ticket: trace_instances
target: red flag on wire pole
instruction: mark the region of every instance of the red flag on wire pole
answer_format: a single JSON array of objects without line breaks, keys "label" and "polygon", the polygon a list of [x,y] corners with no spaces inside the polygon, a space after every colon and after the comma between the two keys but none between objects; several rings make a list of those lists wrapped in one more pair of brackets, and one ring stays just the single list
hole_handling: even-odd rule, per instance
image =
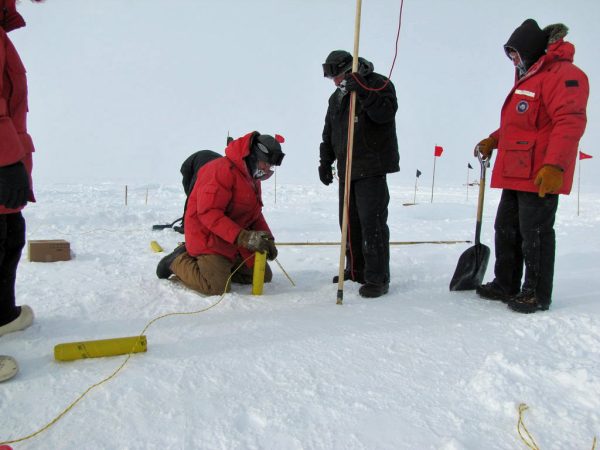
[{"label": "red flag on wire pole", "polygon": [[[578,179],[577,200],[577,216],[579,216],[580,210],[580,190],[581,168],[581,163],[579,163],[578,166]],[[579,151],[579,160],[590,159],[594,156],[585,153],[581,151]]]},{"label": "red flag on wire pole", "polygon": [[434,181],[435,179],[435,166],[436,158],[441,156],[443,152],[443,147],[436,145],[434,147],[434,162],[433,171],[432,184],[431,203],[433,202]]}]

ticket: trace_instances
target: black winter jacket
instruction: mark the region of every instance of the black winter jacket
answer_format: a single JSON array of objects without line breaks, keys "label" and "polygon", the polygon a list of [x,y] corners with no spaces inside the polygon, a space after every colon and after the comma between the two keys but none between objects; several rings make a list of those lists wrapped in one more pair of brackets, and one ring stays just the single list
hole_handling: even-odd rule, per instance
[{"label": "black winter jacket", "polygon": [[[383,175],[399,171],[399,156],[395,122],[395,115],[398,107],[395,89],[391,80],[383,91],[371,91],[361,100],[357,95],[355,118],[352,170],[351,180]],[[322,165],[331,165],[336,159],[339,179],[343,182],[346,171],[346,159],[350,95],[338,89],[330,96],[320,148],[320,161]],[[383,85],[388,78],[374,72],[372,64],[361,58],[359,72],[363,77],[369,87],[377,88]]]}]

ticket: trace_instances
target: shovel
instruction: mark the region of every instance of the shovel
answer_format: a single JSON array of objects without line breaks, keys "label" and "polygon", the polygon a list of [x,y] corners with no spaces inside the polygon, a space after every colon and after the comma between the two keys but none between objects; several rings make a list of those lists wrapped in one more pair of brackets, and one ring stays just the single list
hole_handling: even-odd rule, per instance
[{"label": "shovel", "polygon": [[477,153],[481,168],[481,174],[479,184],[479,189],[477,215],[475,238],[475,245],[466,250],[459,258],[456,269],[449,286],[450,291],[465,290],[473,290],[481,285],[486,271],[490,255],[490,248],[480,243],[481,225],[482,219],[485,185],[485,178],[486,168],[489,167],[489,161],[482,158],[480,152]]}]

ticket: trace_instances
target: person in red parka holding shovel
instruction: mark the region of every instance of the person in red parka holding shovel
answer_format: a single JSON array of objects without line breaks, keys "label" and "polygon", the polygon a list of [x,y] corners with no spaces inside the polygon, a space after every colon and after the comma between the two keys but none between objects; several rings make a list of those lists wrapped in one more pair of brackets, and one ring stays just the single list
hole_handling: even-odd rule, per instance
[{"label": "person in red parka holding shovel", "polygon": [[[495,221],[495,255],[494,280],[478,287],[476,291],[481,298],[504,301],[514,311],[528,313],[549,309],[552,299],[555,251],[555,235],[554,226],[559,194],[570,194],[579,142],[586,127],[586,109],[589,91],[588,79],[584,72],[573,64],[575,49],[572,43],[563,40],[569,30],[564,24],[554,24],[541,29],[534,19],[526,19],[512,34],[504,46],[505,53],[514,64],[516,72],[515,83],[502,107],[500,128],[479,143],[474,150],[489,159],[494,149],[498,149],[490,186],[503,189]],[[521,285],[524,265],[526,275]]]},{"label": "person in red parka holding shovel", "polygon": [[[28,201],[35,201],[32,189],[31,178],[33,143],[26,129],[27,101],[27,83],[25,69],[18,54],[7,33],[15,29],[25,26],[25,21],[16,9],[15,0],[0,0],[0,68],[2,72],[0,83],[0,336],[27,328],[33,322],[33,310],[27,305],[17,306],[15,298],[15,284],[17,268],[25,242],[25,222],[21,212]],[[0,382],[10,377],[17,371],[16,361],[7,356],[0,356]]]}]

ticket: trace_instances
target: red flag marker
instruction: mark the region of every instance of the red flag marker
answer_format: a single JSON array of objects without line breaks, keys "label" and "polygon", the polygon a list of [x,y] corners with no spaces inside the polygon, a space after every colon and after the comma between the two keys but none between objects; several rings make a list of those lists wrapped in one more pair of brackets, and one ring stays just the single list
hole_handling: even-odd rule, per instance
[{"label": "red flag marker", "polygon": [[435,146],[434,149],[434,156],[436,157],[440,157],[442,155],[443,151],[443,147],[439,146]]},{"label": "red flag marker", "polygon": [[581,160],[585,159],[589,159],[593,157],[593,156],[580,151],[579,152],[579,159]]}]

